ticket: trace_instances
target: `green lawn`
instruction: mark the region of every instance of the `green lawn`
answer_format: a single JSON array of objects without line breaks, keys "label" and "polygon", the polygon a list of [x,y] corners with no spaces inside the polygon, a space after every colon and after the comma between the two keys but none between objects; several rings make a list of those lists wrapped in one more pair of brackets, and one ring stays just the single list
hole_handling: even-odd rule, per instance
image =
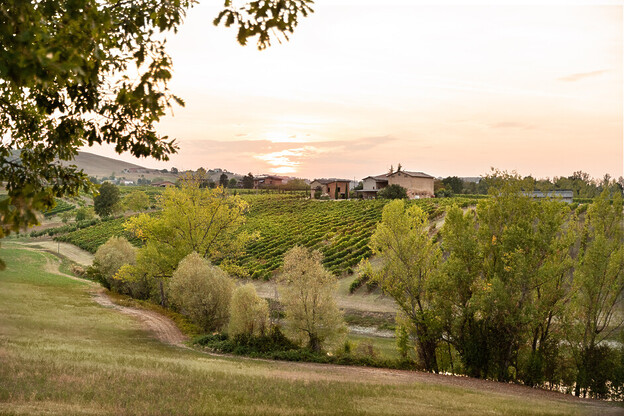
[{"label": "green lawn", "polygon": [[0,257],[7,262],[7,270],[0,272],[0,414],[166,414],[365,414],[480,415],[484,413],[506,415],[572,415],[601,410],[579,403],[474,390],[438,384],[422,384],[396,379],[392,375],[364,369],[248,360],[239,358],[217,357],[163,345],[146,333],[135,320],[116,311],[99,306],[90,299],[89,285],[43,271],[48,255],[17,248],[5,243],[0,251]]}]

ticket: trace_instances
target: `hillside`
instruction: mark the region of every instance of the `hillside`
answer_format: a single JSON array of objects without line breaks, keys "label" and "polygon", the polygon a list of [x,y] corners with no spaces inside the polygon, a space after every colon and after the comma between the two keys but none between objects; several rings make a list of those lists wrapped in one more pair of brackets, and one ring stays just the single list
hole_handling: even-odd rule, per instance
[{"label": "hillside", "polygon": [[[109,176],[114,172],[116,177],[124,177],[129,180],[135,180],[143,176],[148,179],[158,177],[170,180],[175,180],[178,176],[167,173],[162,173],[154,169],[146,168],[137,164],[127,162],[86,152],[80,152],[72,163],[85,172],[90,176],[94,176],[100,178],[105,176]],[[149,173],[123,173],[124,169],[146,169],[150,171]]]}]

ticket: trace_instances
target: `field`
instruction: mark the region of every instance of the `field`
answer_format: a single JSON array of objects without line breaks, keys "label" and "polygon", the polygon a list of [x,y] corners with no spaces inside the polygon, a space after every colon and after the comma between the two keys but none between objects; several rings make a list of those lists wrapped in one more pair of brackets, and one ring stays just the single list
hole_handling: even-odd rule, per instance
[{"label": "field", "polygon": [[599,402],[578,400],[568,396],[498,383],[418,373],[305,364],[271,362],[209,355],[161,344],[142,328],[139,322],[112,309],[97,305],[91,297],[92,286],[53,273],[55,260],[51,255],[30,251],[5,243],[0,252],[8,267],[0,276],[0,414],[172,414],[297,414],[480,415],[484,413],[506,415],[554,415],[617,414],[622,408]]}]

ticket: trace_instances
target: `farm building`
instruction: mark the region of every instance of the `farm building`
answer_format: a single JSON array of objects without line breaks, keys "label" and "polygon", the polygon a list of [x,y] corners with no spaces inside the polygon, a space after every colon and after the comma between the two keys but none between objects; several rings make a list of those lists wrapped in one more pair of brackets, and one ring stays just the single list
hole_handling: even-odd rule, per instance
[{"label": "farm building", "polygon": [[320,197],[328,197],[331,199],[349,199],[349,188],[350,180],[346,179],[337,179],[333,178],[331,179],[316,179],[310,183],[311,191],[311,198],[314,199],[318,191],[320,191]]},{"label": "farm building", "polygon": [[265,175],[261,175],[254,178],[254,183],[253,188],[255,189],[266,188],[270,188],[277,187],[284,184],[284,178],[279,176]]},{"label": "farm building", "polygon": [[538,199],[549,198],[556,199],[560,198],[563,201],[567,203],[573,203],[573,190],[555,190],[553,191],[545,191],[547,192],[539,191],[533,191],[526,194],[534,199]]},{"label": "farm building", "polygon": [[434,197],[434,177],[422,172],[414,172],[401,170],[391,173],[374,176],[370,176],[362,179],[364,189],[357,191],[363,198],[368,199],[375,198],[380,190],[390,185],[399,185],[406,189],[409,199],[424,198]]}]

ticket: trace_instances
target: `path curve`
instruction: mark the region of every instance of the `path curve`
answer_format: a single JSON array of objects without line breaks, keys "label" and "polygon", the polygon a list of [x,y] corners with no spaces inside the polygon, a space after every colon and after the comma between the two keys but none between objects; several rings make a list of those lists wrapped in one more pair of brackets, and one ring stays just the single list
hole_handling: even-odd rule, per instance
[{"label": "path curve", "polygon": [[158,313],[152,311],[131,307],[123,306],[113,303],[111,299],[107,296],[103,289],[92,292],[92,298],[99,304],[107,308],[111,308],[138,319],[147,329],[155,335],[157,339],[164,343],[179,347],[187,348],[188,347],[184,344],[188,339],[179,329],[175,323],[170,319]]}]

